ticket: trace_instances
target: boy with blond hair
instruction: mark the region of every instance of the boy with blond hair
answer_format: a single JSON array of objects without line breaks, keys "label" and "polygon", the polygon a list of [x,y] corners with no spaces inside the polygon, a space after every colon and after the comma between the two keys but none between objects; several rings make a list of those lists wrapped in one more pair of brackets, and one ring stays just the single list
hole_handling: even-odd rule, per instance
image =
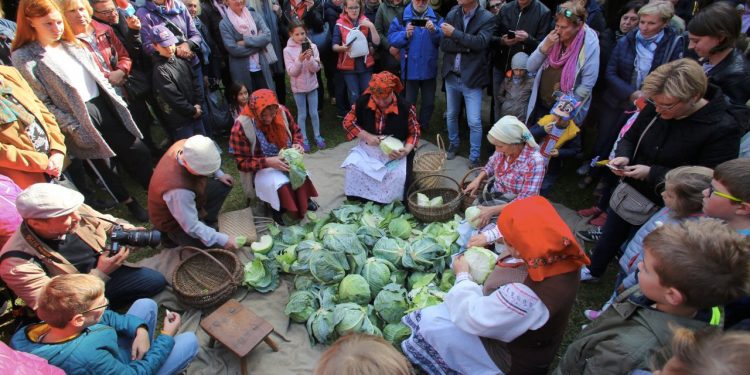
[{"label": "boy with blond hair", "polygon": [[750,276],[750,238],[741,235],[717,219],[702,218],[697,220],[665,225],[654,230],[644,240],[644,259],[639,265],[639,284],[623,293],[610,308],[584,329],[568,348],[554,374],[625,374],[637,369],[647,369],[652,359],[660,354],[661,350],[669,344],[672,337],[672,326],[685,327],[693,330],[712,326],[721,327],[723,322],[722,306],[747,293]]},{"label": "boy with blond hair", "polygon": [[161,334],[152,341],[157,315],[157,304],[151,299],[141,299],[136,301],[125,316],[107,309],[109,302],[104,294],[104,282],[96,276],[85,274],[67,274],[54,277],[43,287],[39,299],[38,315],[43,322],[26,326],[14,334],[10,345],[15,349],[33,354],[46,359],[52,364],[64,370],[68,375],[81,374],[174,374],[184,370],[197,353],[198,345],[196,335],[191,332],[174,336],[180,325],[180,315],[169,311],[165,317]]}]

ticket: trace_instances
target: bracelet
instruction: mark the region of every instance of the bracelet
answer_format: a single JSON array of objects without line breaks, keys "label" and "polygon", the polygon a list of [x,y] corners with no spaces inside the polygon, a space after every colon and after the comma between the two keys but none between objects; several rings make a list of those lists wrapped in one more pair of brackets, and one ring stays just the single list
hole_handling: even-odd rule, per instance
[{"label": "bracelet", "polygon": [[162,329],[160,332],[160,334],[171,336],[172,336],[171,334]]}]

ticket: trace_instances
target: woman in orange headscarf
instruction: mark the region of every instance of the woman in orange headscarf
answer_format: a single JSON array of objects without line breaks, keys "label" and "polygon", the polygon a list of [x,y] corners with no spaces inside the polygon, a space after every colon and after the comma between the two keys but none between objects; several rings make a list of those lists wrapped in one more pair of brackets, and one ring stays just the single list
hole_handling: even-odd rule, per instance
[{"label": "woman in orange headscarf", "polygon": [[[313,211],[317,209],[317,204],[310,199],[319,196],[308,176],[298,189],[292,189],[289,178],[290,164],[278,154],[285,148],[293,148],[303,154],[303,136],[290,111],[279,103],[274,92],[268,89],[260,89],[251,94],[247,105],[243,110],[232,128],[229,144],[229,152],[235,156],[238,168],[242,172],[254,173],[254,183],[258,198],[270,205],[275,219],[279,221],[281,212],[286,212],[294,219],[302,218],[308,209]],[[243,180],[242,184],[253,183],[253,179]]]},{"label": "woman in orange headscarf", "polygon": [[[343,125],[348,141],[358,137],[359,143],[350,152],[342,165],[345,170],[345,194],[350,198],[368,200],[386,204],[404,198],[405,187],[410,183],[411,168],[414,155],[413,151],[419,141],[420,129],[417,119],[415,107],[397,95],[403,88],[399,78],[388,71],[373,75],[368,87],[343,120]],[[403,147],[386,154],[379,146],[388,136],[403,142]]]},{"label": "woman in orange headscarf", "polygon": [[500,256],[493,272],[482,286],[472,280],[467,261],[460,255],[453,260],[456,283],[446,295],[443,303],[410,313],[401,320],[412,329],[412,335],[402,343],[402,349],[410,360],[430,374],[456,373],[473,374],[485,373],[500,374],[545,374],[561,342],[579,283],[579,269],[590,262],[565,223],[546,199],[538,195],[511,202],[501,213],[498,220],[498,227],[504,238],[505,250]]}]

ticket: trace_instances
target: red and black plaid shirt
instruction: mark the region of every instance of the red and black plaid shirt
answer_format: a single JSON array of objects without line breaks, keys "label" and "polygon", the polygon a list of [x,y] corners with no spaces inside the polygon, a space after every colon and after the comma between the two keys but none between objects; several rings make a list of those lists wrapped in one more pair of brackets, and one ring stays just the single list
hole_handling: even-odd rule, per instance
[{"label": "red and black plaid shirt", "polygon": [[[277,155],[264,155],[258,141],[256,141],[254,150],[250,150],[251,144],[245,134],[240,121],[235,120],[231,133],[229,141],[229,152],[234,155],[237,163],[238,170],[245,172],[254,172],[267,167],[266,158],[275,156]],[[293,117],[287,108],[280,104],[279,107],[285,113],[290,129],[292,136],[292,143],[295,144],[303,145],[304,141],[301,131]]]}]

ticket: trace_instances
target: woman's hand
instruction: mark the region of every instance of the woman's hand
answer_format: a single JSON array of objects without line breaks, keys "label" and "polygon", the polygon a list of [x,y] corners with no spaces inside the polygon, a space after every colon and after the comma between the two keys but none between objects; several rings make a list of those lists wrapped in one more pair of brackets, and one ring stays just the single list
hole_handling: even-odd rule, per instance
[{"label": "woman's hand", "polygon": [[559,42],[559,34],[555,31],[557,30],[552,30],[544,40],[541,46],[540,47],[540,51],[546,55],[549,51],[554,45],[555,44]]},{"label": "woman's hand", "polygon": [[617,157],[611,160],[610,160],[608,164],[612,166],[612,172],[616,175],[621,177],[624,176],[625,171],[625,167],[629,164],[629,158],[623,157]]},{"label": "woman's hand", "polygon": [[480,174],[469,183],[463,191],[463,193],[471,196],[474,197],[477,195],[477,191],[481,183],[484,178],[484,173],[480,171]]},{"label": "woman's hand", "polygon": [[477,234],[471,237],[467,244],[467,247],[483,247],[487,245],[488,244],[486,239],[484,235],[480,233]]},{"label": "woman's hand", "polygon": [[55,177],[59,177],[63,166],[64,160],[64,154],[58,151],[52,150],[48,158],[48,162],[46,168],[45,173],[51,176]]},{"label": "woman's hand", "polygon": [[462,253],[453,259],[452,263],[452,267],[455,275],[457,275],[464,272],[468,272],[469,271],[469,267],[467,262],[464,258]]},{"label": "woman's hand", "polygon": [[108,79],[111,85],[116,86],[121,86],[125,83],[126,77],[127,75],[121,70],[117,69],[111,72],[110,73]]},{"label": "woman's hand", "polygon": [[267,157],[266,160],[266,165],[269,167],[280,171],[287,172],[289,171],[289,167],[287,163],[280,157],[279,156],[276,156],[272,157]]},{"label": "woman's hand", "polygon": [[477,228],[482,228],[491,222],[492,217],[499,214],[503,206],[493,206],[489,207],[483,206],[476,206],[480,209],[480,213],[475,217],[475,221],[477,225]]},{"label": "woman's hand", "polygon": [[131,16],[126,18],[126,22],[129,29],[137,31],[141,29],[141,24],[140,19],[136,16]]},{"label": "woman's hand", "polygon": [[381,139],[377,136],[365,131],[361,131],[358,135],[358,138],[364,140],[367,145],[376,146],[380,144]]},{"label": "woman's hand", "polygon": [[645,180],[648,176],[650,172],[650,167],[643,165],[638,164],[640,165],[626,166],[623,174],[624,176],[639,180]]},{"label": "woman's hand", "polygon": [[296,143],[292,145],[292,148],[296,150],[302,154],[304,154],[304,147],[301,145]]}]

